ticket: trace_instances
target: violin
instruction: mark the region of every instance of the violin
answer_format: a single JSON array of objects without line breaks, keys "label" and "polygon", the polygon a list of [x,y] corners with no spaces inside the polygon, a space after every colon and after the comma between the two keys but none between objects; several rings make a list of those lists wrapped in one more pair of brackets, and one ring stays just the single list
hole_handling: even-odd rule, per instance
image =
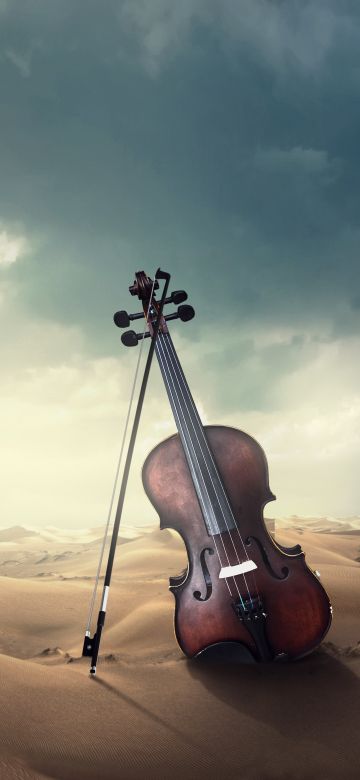
[{"label": "violin", "polygon": [[[300,545],[286,549],[270,536],[263,519],[263,507],[275,498],[269,487],[268,468],[265,453],[256,440],[243,431],[224,426],[203,426],[170,335],[166,319],[162,317],[155,347],[156,355],[174,416],[178,433],[164,440],[151,451],[144,464],[142,474],[144,490],[160,517],[160,527],[173,529],[180,534],[186,546],[188,565],[183,574],[170,578],[170,589],[175,597],[175,631],[178,643],[187,657],[197,656],[220,644],[241,643],[256,661],[298,658],[307,654],[319,644],[330,627],[331,609],[329,598],[314,572],[307,566]],[[153,282],[141,272],[130,291],[139,297],[146,313]],[[149,330],[156,311],[156,304],[154,300],[150,313]],[[186,318],[191,313],[186,306]]]},{"label": "violin", "polygon": [[[266,456],[260,445],[251,435],[235,428],[221,425],[203,426],[168,329],[168,322],[177,316],[184,321],[193,318],[194,310],[183,302],[188,296],[181,290],[162,301],[180,304],[176,313],[165,316],[156,298],[157,280],[152,280],[143,272],[138,272],[129,292],[140,299],[148,328],[142,335],[130,330],[122,335],[123,344],[134,347],[144,336],[151,338],[178,432],[158,444],[147,456],[142,471],[143,488],[160,518],[160,529],[173,529],[182,537],[189,562],[182,573],[170,578],[170,589],[175,598],[175,633],[180,648],[188,658],[226,659],[230,658],[246,662],[291,661],[305,656],[320,644],[330,627],[332,608],[327,594],[316,573],[308,567],[301,546],[284,547],[269,534],[263,518],[263,507],[275,498],[270,488]],[[122,328],[140,316],[118,312],[113,319]]]}]

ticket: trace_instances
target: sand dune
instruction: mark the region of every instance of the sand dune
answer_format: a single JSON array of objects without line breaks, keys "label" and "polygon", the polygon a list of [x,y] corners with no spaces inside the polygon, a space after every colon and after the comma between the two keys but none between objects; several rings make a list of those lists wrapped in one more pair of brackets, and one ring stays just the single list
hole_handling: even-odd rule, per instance
[{"label": "sand dune", "polygon": [[360,516],[355,516],[344,518],[314,517],[300,517],[295,515],[289,518],[276,518],[276,527],[277,531],[281,528],[295,529],[298,528],[301,530],[306,529],[316,532],[324,533],[328,534],[333,533],[344,533],[349,532],[357,534],[360,533]]},{"label": "sand dune", "polygon": [[0,542],[4,542],[7,543],[11,542],[22,541],[27,537],[32,537],[34,536],[39,537],[39,533],[21,526],[14,526],[6,529],[0,530]]},{"label": "sand dune", "polygon": [[[7,529],[6,534],[3,530],[3,540],[0,546],[0,575],[24,579],[28,577],[93,578],[97,569],[100,547],[103,539],[98,537],[99,529],[96,529],[96,534],[86,532],[83,537],[74,533],[72,540],[68,532],[52,534],[51,539],[46,532],[23,534],[18,530],[13,535],[13,529]],[[183,550],[183,544],[179,536],[167,530],[162,531],[149,529],[140,535],[131,529],[125,529],[119,539],[117,559],[120,575],[124,569],[127,576],[138,576],[142,569],[145,576],[150,564],[150,575],[152,572],[150,560],[153,554],[165,558],[162,567],[170,572],[172,551]],[[110,547],[108,539],[106,550]]]},{"label": "sand dune", "polygon": [[81,648],[98,552],[99,528],[82,534],[49,529],[22,535],[20,529],[2,531],[0,550],[0,676],[0,778],[51,778],[58,780],[129,778],[217,778],[229,775],[250,780],[284,778],[357,778],[360,764],[357,733],[360,663],[360,591],[359,536],[343,520],[344,534],[330,523],[326,533],[323,522],[296,518],[296,526],[282,521],[275,537],[283,544],[302,544],[308,564],[319,570],[334,606],[334,623],[321,649],[296,665],[212,666],[184,660],[173,634],[173,596],[168,590],[168,577],[184,568],[186,557],[182,541],[169,531],[150,530],[128,533],[118,550],[97,679],[88,678],[88,659],[81,659]]}]

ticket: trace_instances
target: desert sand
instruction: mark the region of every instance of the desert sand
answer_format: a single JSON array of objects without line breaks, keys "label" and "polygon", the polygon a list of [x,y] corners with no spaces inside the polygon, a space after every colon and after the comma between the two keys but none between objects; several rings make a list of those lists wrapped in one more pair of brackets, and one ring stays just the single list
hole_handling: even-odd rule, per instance
[{"label": "desert sand", "polygon": [[360,771],[359,728],[360,620],[360,526],[358,518],[337,521],[321,518],[293,518],[276,522],[276,538],[284,544],[301,544],[310,567],[319,570],[334,607],[333,624],[322,646],[310,656],[291,665],[206,665],[184,659],[173,633],[173,596],[168,590],[168,577],[178,573],[186,563],[183,542],[172,533],[144,527],[125,528],[118,548],[97,677],[89,679],[89,660],[80,656],[102,529],[66,532],[54,528],[41,530],[17,527],[0,530],[0,778],[52,778],[56,780],[166,778],[243,778],[247,780],[272,780],[276,778],[356,778]]}]

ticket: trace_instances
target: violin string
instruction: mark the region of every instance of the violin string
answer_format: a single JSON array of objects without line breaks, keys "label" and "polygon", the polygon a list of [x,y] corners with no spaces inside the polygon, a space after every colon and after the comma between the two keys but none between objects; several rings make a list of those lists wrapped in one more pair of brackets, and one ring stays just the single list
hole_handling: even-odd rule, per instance
[{"label": "violin string", "polygon": [[[178,395],[175,391],[182,414],[191,446],[192,446],[193,454],[199,470],[207,497],[208,501],[212,508],[214,514],[215,522],[218,528],[218,532],[223,548],[228,566],[231,565],[227,549],[216,520],[216,514],[209,493],[206,483],[194,445],[191,439],[189,429]],[[233,581],[238,595],[244,607],[243,599],[240,593],[237,582],[234,575],[229,576]],[[221,568],[223,567],[223,565],[214,534],[212,537]],[[251,595],[247,586],[245,575],[243,575],[250,600],[251,600]],[[180,431],[184,432],[184,430],[180,424]],[[175,390],[175,385],[174,380],[172,380],[174,388]],[[215,495],[218,499],[215,488],[214,488]],[[190,456],[188,447],[186,446],[189,456]],[[237,556],[238,563],[241,562]],[[226,583],[228,578],[224,577]],[[236,556],[238,552],[235,550]],[[229,591],[231,594],[231,590],[229,587]],[[203,454],[200,447],[201,454]],[[186,438],[185,440],[185,446],[186,444]]]},{"label": "violin string", "polygon": [[124,450],[135,391],[143,350],[143,345],[145,340],[144,336],[148,326],[148,318],[149,312],[152,302],[155,284],[155,273],[149,303],[146,315],[144,313],[145,323],[138,358],[136,366],[131,390],[130,399],[125,422],[119,456],[118,458],[111,496],[100,553],[93,591],[90,603],[88,618],[86,628],[86,633],[90,631],[97,592],[100,576],[103,558],[105,550],[113,507]]},{"label": "violin string", "polygon": [[[188,412],[190,421],[196,437],[200,451],[204,461],[213,489],[214,493],[219,505],[235,555],[237,563],[241,563],[238,552],[233,539],[227,520],[226,514],[223,509],[222,505],[220,501],[218,492],[212,476],[204,453],[193,421],[183,392],[180,380],[181,376],[179,377],[176,372],[176,354],[174,348],[173,349],[173,353],[175,356],[175,361],[170,358],[173,368],[177,377],[178,383],[185,407],[186,407]],[[165,334],[163,338],[163,342],[168,355],[170,355],[170,351],[168,348],[168,344],[172,344],[169,334]],[[243,574],[244,581],[249,597],[251,603],[252,603],[252,599],[245,574]],[[218,478],[219,484],[223,487],[223,485],[214,462],[213,460],[213,465],[215,473]],[[228,501],[227,502],[231,518],[233,521],[235,529],[236,527],[235,519]],[[240,534],[239,535],[248,559],[249,561],[249,558]],[[188,395],[195,408],[195,406],[189,390]],[[183,385],[187,384],[184,376]],[[203,430],[200,419],[199,421],[201,429]],[[225,493],[224,487],[223,489],[224,495]]]},{"label": "violin string", "polygon": [[[189,416],[199,447],[204,459],[205,465],[217,499],[219,500],[219,496],[205,456],[202,450],[197,431],[190,414]],[[213,467],[228,507],[231,519],[236,529],[235,519],[230,505],[221,479],[216,466],[212,458],[211,458]],[[225,522],[227,530],[230,535],[234,551],[240,564],[240,561],[237,550],[233,541],[227,521],[226,515],[219,501],[219,506]],[[171,340],[166,333],[164,338],[165,347],[169,355],[168,344],[171,345],[174,357],[176,358],[176,354]],[[239,531],[239,536],[243,546],[246,557],[250,559]],[[179,386],[185,404],[186,402],[180,381],[181,375],[179,376]],[[188,397],[193,406],[193,407],[196,412],[196,408],[190,393],[188,390]],[[203,431],[203,427],[199,418],[199,430]],[[176,370],[177,366],[175,361],[172,361],[173,368]],[[208,444],[206,438],[203,434],[204,443]],[[211,456],[209,447],[207,446],[208,453]],[[183,385],[187,385],[184,381]]]},{"label": "violin string", "polygon": [[[162,347],[162,334],[158,337],[157,348],[158,356],[165,382],[169,390],[170,397],[172,398],[174,405],[174,398],[168,381],[167,380],[167,376],[171,378],[174,390],[184,421],[188,436],[193,452],[193,456],[198,466],[199,471],[208,500],[213,509],[214,510],[200,465],[195,449],[189,434],[189,430],[183,410],[179,401],[179,397],[176,391],[175,383],[170,373],[167,375],[165,371],[165,364],[166,358],[165,353]],[[175,410],[173,414],[177,417],[177,421],[180,432],[183,433],[185,445],[189,456],[191,458],[189,450],[184,433],[184,428],[182,427],[179,415],[175,415]],[[222,543],[226,559],[229,567],[231,565],[226,547],[220,531],[219,532],[220,539]],[[232,574],[231,578],[233,581],[240,600],[243,603],[242,597],[240,593],[238,585],[234,576]],[[221,557],[214,536],[212,536],[217,554],[220,563],[220,567],[223,568]],[[160,349],[164,360],[164,361],[161,360],[160,353]],[[228,583],[227,583],[231,596],[232,594]],[[228,578],[224,577],[226,583]],[[250,599],[251,598],[249,590],[248,590]],[[244,577],[245,583],[246,583],[245,575]],[[175,407],[173,404],[173,411]]]},{"label": "violin string", "polygon": [[[173,402],[172,408],[179,432],[183,434],[182,442],[188,456],[188,458],[191,462],[191,456],[190,452],[180,418],[174,403],[174,398],[168,378],[165,372],[164,365],[159,354],[159,337],[158,335],[157,351],[158,357],[164,380],[166,386],[170,397]],[[215,540],[213,536],[215,549],[220,563],[221,568],[223,565],[219,551]],[[197,484],[199,493],[201,494],[202,490],[195,474],[193,478]],[[225,579],[230,595],[233,597],[230,586],[226,577]],[[229,560],[227,557],[227,561],[229,565]],[[226,555],[226,550],[224,547],[225,553]],[[195,459],[196,455],[194,451]],[[206,486],[204,482],[205,490]],[[241,599],[239,591],[238,592]]]},{"label": "violin string", "polygon": [[[221,479],[206,437],[204,429],[198,414],[194,400],[191,394],[187,383],[182,371],[181,366],[178,360],[174,346],[169,332],[164,335],[164,343],[169,345],[173,355],[173,365],[178,369],[180,376],[183,380],[182,384],[184,386],[194,413],[195,418],[199,425],[199,430],[208,453],[214,470],[218,477],[218,481],[232,520],[234,524],[234,528],[241,542],[247,559],[250,560],[247,550],[234,516],[225,487]],[[224,513],[222,512],[230,537],[232,543],[235,551],[234,541],[227,523]],[[259,596],[255,573],[251,571],[257,595]],[[212,484],[213,482],[204,454],[203,456]],[[192,423],[194,431],[197,438],[196,430],[193,422]],[[214,484],[213,483],[214,490],[217,496]],[[181,389],[180,378],[179,380],[179,385]],[[199,440],[198,441],[200,448],[201,446]],[[220,508],[222,507],[219,501]],[[243,575],[245,580],[246,581],[245,575]],[[251,597],[249,592],[251,602]]]}]

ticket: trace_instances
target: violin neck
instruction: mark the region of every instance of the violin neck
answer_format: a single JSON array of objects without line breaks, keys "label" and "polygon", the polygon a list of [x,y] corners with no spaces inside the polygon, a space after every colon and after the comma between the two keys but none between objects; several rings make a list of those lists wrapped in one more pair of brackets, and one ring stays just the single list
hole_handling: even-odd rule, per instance
[{"label": "violin neck", "polygon": [[199,501],[208,533],[212,536],[235,528],[235,522],[226,492],[211,452],[203,426],[169,333],[160,332],[157,337],[155,349],[160,368],[169,399],[192,479]]}]

